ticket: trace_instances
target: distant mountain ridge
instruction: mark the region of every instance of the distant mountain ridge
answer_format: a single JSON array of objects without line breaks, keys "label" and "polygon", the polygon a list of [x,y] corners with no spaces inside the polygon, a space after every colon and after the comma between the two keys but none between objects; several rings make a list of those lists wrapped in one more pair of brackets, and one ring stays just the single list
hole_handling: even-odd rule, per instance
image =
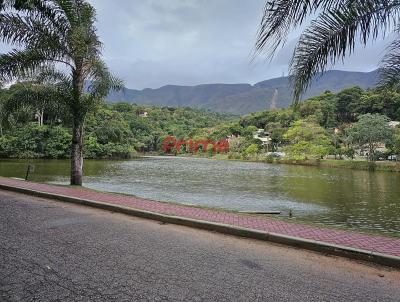
[{"label": "distant mountain ridge", "polygon": [[[111,93],[107,98],[109,102],[117,102],[121,101],[139,104],[146,104],[160,106],[203,108],[218,112],[224,112],[236,114],[244,114],[264,110],[270,108],[273,98],[277,108],[283,108],[289,106],[292,101],[292,90],[289,85],[289,77],[280,77],[260,82],[253,85],[247,84],[206,84],[194,86],[186,86],[168,85],[155,89],[148,88],[141,90],[125,89],[124,91]],[[378,76],[378,71],[366,72],[351,72],[347,71],[331,70],[316,78],[308,90],[303,99],[317,95],[327,90],[335,92],[348,87],[359,86],[364,89],[375,87]]]}]

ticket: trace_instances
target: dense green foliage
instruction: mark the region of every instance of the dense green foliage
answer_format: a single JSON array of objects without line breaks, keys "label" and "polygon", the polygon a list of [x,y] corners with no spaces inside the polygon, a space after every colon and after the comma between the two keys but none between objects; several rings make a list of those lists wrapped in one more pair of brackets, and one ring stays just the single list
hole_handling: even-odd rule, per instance
[{"label": "dense green foliage", "polygon": [[348,131],[353,142],[362,150],[366,147],[366,154],[371,161],[375,160],[374,156],[376,156],[376,151],[381,145],[393,142],[394,136],[394,131],[388,126],[389,119],[385,116],[377,114],[373,115],[368,113],[369,114],[362,115],[359,119]]},{"label": "dense green foliage", "polygon": [[[32,84],[29,89],[20,90],[23,95],[18,95],[12,104],[28,105],[35,107],[39,125],[43,125],[44,111],[48,106],[47,101],[56,101],[65,108],[64,114],[68,113],[72,121],[71,152],[71,185],[82,185],[83,173],[83,152],[84,138],[83,131],[86,117],[107,94],[111,90],[117,90],[123,87],[122,81],[112,75],[101,57],[102,44],[97,34],[97,30],[95,26],[96,14],[95,8],[87,1],[83,0],[2,0],[0,4],[0,41],[8,44],[13,49],[5,53],[0,54],[0,84],[11,83],[17,81],[28,82]],[[90,84],[85,88],[85,82]]]},{"label": "dense green foliage", "polygon": [[[339,158],[353,158],[357,156],[363,157],[368,153],[368,159],[373,160],[399,154],[399,140],[400,132],[399,128],[394,129],[388,125],[388,120],[400,120],[400,93],[386,89],[376,90],[363,90],[358,87],[352,87],[335,94],[328,91],[318,96],[311,98],[294,108],[259,112],[244,116],[237,122],[218,125],[209,133],[203,133],[211,138],[230,137],[230,150],[229,157],[234,158],[245,158],[254,157],[254,147],[248,149],[249,146],[254,144],[258,146],[257,154],[264,154],[268,151],[283,151],[288,158],[300,160],[301,159],[323,158],[329,155]],[[252,136],[257,129],[263,129],[269,134],[270,140],[267,145],[262,146],[261,141]],[[368,124],[375,125],[371,132]],[[373,136],[373,143],[369,142]],[[370,135],[365,135],[368,130]],[[365,152],[368,148],[370,152]],[[269,152],[270,156],[275,156]],[[374,148],[370,148],[373,144]]]},{"label": "dense green foliage", "polygon": [[[400,120],[400,93],[386,90],[365,90],[355,87],[343,90],[336,94],[327,91],[300,104],[296,109],[292,108],[259,112],[237,118],[233,116],[188,108],[181,108],[142,106],[123,103],[109,105],[101,104],[89,113],[85,125],[85,145],[84,152],[86,158],[129,158],[138,153],[149,152],[162,153],[162,140],[168,136],[173,136],[177,139],[209,140],[217,141],[229,138],[230,149],[228,157],[238,159],[264,159],[269,160],[284,153],[287,159],[297,160],[326,158],[330,156],[336,158],[367,158],[372,161],[400,154],[400,128],[389,127],[388,120]],[[61,108],[53,105],[59,102],[46,101],[43,108],[43,102],[23,102],[24,106],[11,106],[22,94],[20,89],[26,89],[20,83],[0,92],[0,122],[2,133],[0,137],[0,157],[32,157],[61,158],[68,157],[70,145],[68,141],[71,137],[71,117]],[[265,145],[254,134],[261,129],[271,139]],[[37,107],[39,103],[43,111],[43,124],[37,117]],[[210,146],[206,150],[209,157],[214,154]]]},{"label": "dense green foliage", "polygon": [[313,157],[322,158],[329,154],[330,148],[331,143],[327,135],[325,130],[320,126],[315,123],[302,120],[295,121],[293,124],[284,135],[284,139],[291,143],[284,148],[289,157],[296,159],[302,159],[308,157]]},{"label": "dense green foliage", "polygon": [[[188,108],[161,108],[149,106],[140,106],[124,103],[110,105],[100,104],[87,117],[84,130],[85,136],[85,144],[84,153],[86,158],[128,158],[133,156],[138,152],[147,152],[160,151],[162,139],[168,135],[172,135],[178,138],[193,137],[198,129],[212,127],[233,118],[231,115],[214,113],[204,110],[196,110]],[[70,156],[71,125],[71,118],[63,107],[57,106],[59,102],[51,101],[24,102],[19,102],[27,85],[15,84],[8,89],[0,90],[0,125],[2,130],[0,136],[0,157],[31,158],[66,158]],[[43,121],[37,117],[38,106],[43,111]]]}]

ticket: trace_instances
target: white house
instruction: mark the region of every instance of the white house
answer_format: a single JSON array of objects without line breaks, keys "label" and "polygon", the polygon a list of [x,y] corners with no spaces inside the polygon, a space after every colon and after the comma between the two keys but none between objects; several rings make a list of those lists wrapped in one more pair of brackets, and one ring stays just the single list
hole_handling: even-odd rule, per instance
[{"label": "white house", "polygon": [[271,133],[267,132],[263,129],[258,129],[256,133],[255,131],[253,134],[253,138],[258,139],[262,141],[262,145],[265,146],[269,145],[270,141],[271,141],[270,134]]}]

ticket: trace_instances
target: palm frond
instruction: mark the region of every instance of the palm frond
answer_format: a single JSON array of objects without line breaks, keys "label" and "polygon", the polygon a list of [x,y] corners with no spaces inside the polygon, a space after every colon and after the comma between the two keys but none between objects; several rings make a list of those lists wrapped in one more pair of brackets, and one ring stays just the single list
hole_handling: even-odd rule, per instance
[{"label": "palm frond", "polygon": [[110,90],[120,90],[124,88],[123,81],[111,74],[105,63],[101,60],[97,58],[93,58],[88,65],[87,72],[86,70],[87,79],[90,83],[88,90],[90,94],[93,99],[98,99],[106,97]]},{"label": "palm frond", "polygon": [[0,0],[0,10],[4,9],[8,9],[13,8],[17,9],[21,8],[22,9],[28,6],[27,5],[28,0]]},{"label": "palm frond", "polygon": [[24,50],[19,50],[15,49],[5,54],[0,55],[0,81],[4,81],[8,82],[16,79],[29,77],[37,73],[41,69],[47,66],[51,65],[55,63],[69,64],[65,57],[64,57],[57,52],[51,49],[31,49],[29,48]]},{"label": "palm frond", "polygon": [[390,88],[396,90],[400,90],[400,40],[394,40],[388,48],[387,54],[386,54],[381,63],[381,67],[379,70],[379,79],[378,88]]},{"label": "palm frond", "polygon": [[291,29],[293,29],[300,25],[304,21],[306,17],[318,11],[325,11],[329,9],[338,8],[351,0],[277,0],[275,1],[269,1],[265,4],[262,17],[257,35],[257,39],[255,47],[255,54],[266,52],[268,56],[272,58],[277,49],[285,44],[288,35]]},{"label": "palm frond", "polygon": [[321,16],[312,23],[301,36],[295,50],[293,58],[290,65],[290,72],[294,87],[294,98],[296,103],[303,93],[309,86],[313,77],[319,73],[324,71],[329,62],[334,63],[338,60],[353,52],[356,43],[359,39],[364,46],[370,39],[375,40],[378,36],[378,34],[383,35],[393,26],[399,22],[400,10],[400,1],[382,1],[367,0],[363,1],[353,1],[350,5],[327,11],[321,14]]},{"label": "palm frond", "polygon": [[77,14],[77,1],[73,0],[54,0],[54,4],[55,2],[59,8],[63,11],[63,13],[71,26],[76,25],[78,21]]},{"label": "palm frond", "polygon": [[[48,20],[51,24],[59,29],[61,34],[65,28],[66,20],[65,16],[62,10],[55,0],[0,0],[0,10],[8,10],[13,9],[26,15],[30,14],[40,18],[44,18]],[[65,2],[65,0],[60,1]]]},{"label": "palm frond", "polygon": [[72,82],[71,77],[67,75],[53,66],[45,66],[44,68],[40,69],[36,75],[32,76],[31,80],[36,82],[39,83],[43,83],[51,85],[55,85],[60,83],[64,83],[70,86]]},{"label": "palm frond", "polygon": [[13,50],[8,53],[0,55],[0,79],[3,81],[8,82],[21,77],[26,77],[33,73],[38,69],[44,65],[46,61],[45,55],[36,51],[32,50]]},{"label": "palm frond", "polygon": [[43,47],[64,49],[66,51],[65,41],[63,44],[64,37],[56,31],[45,20],[34,18],[30,15],[24,16],[12,13],[2,13],[0,16],[0,37],[1,41],[10,44],[35,48],[39,46]]}]

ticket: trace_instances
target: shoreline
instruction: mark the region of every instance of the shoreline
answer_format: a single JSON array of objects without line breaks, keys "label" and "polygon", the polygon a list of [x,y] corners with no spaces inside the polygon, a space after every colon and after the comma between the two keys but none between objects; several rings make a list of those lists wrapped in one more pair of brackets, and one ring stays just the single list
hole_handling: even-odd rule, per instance
[{"label": "shoreline", "polygon": [[400,172],[400,162],[380,161],[372,162],[357,160],[346,160],[324,159],[310,159],[304,160],[282,159],[275,159],[271,160],[264,158],[258,158],[260,157],[246,159],[240,158],[231,158],[227,155],[206,156],[187,154],[181,154],[177,156],[171,155],[145,155],[144,157],[154,156],[177,157],[184,157],[203,158],[213,160],[235,161],[248,162],[254,162],[270,164],[281,165],[306,166],[326,168],[347,169],[365,171],[378,172]]},{"label": "shoreline", "polygon": [[[305,166],[327,168],[347,169],[373,172],[377,171],[384,172],[400,172],[400,161],[395,162],[389,161],[382,161],[370,162],[363,160],[327,159],[307,159],[303,160],[270,158],[263,157],[259,155],[255,157],[247,158],[230,158],[229,155],[223,154],[219,154],[211,156],[206,155],[185,153],[176,155],[170,154],[162,154],[156,152],[152,153],[136,153],[136,155],[129,158],[120,157],[122,158],[115,157],[111,158],[86,158],[83,160],[100,161],[119,161],[132,160],[149,157],[194,158],[200,158],[214,160],[249,162],[252,162],[281,165]],[[27,161],[32,160],[36,161],[57,160],[69,160],[69,158],[0,158],[0,160],[9,161]]]},{"label": "shoreline", "polygon": [[328,168],[350,169],[354,170],[369,171],[373,172],[377,171],[384,172],[400,172],[400,162],[390,162],[386,161],[378,162],[372,162],[352,160],[339,160],[325,159],[323,160],[306,160],[302,161],[288,160],[282,160],[272,163],[279,164],[296,165],[307,166],[311,166]]}]

